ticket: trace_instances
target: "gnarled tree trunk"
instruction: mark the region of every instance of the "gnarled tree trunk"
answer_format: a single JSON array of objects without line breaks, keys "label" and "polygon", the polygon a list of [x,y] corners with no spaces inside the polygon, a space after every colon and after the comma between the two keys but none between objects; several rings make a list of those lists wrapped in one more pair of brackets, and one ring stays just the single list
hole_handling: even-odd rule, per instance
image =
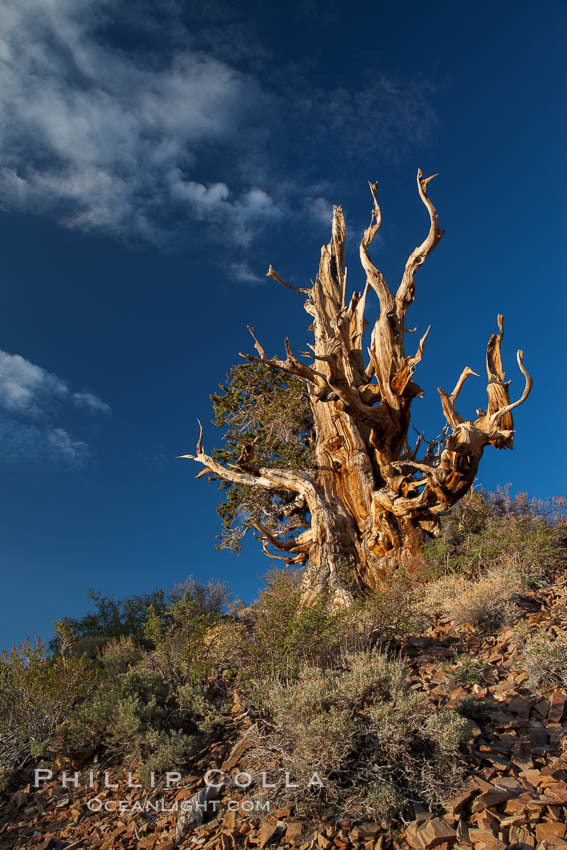
[{"label": "gnarled tree trunk", "polygon": [[[297,289],[284,282],[270,266],[268,275],[306,298],[305,309],[312,316],[314,341],[305,356],[312,360],[310,366],[298,360],[285,340],[286,359],[268,358],[251,329],[259,357],[242,356],[298,376],[306,382],[314,419],[315,467],[302,471],[254,467],[251,455],[237,468],[225,468],[202,451],[202,431],[195,456],[186,454],[217,475],[242,484],[295,492],[309,526],[293,540],[280,540],[258,525],[267,545],[275,547],[286,562],[306,565],[303,604],[311,604],[323,593],[330,593],[334,605],[346,605],[364,588],[378,589],[384,578],[413,559],[427,535],[438,534],[440,516],[472,486],[485,445],[512,448],[513,434],[512,409],[524,401],[533,384],[518,353],[518,364],[526,380],[522,398],[511,404],[499,353],[503,334],[503,316],[498,316],[499,332],[490,338],[487,350],[488,410],[478,410],[476,420],[464,420],[454,406],[465,379],[475,373],[466,366],[450,395],[439,389],[446,425],[441,439],[427,445],[423,458],[416,460],[423,440],[419,437],[412,449],[408,441],[411,402],[423,392],[412,377],[423,353],[429,328],[418,342],[415,353],[407,356],[404,346],[406,313],[414,298],[414,274],[443,236],[434,206],[427,194],[428,179],[418,170],[417,189],[430,217],[430,228],[425,240],[410,256],[395,296],[370,258],[369,249],[382,221],[375,183],[370,185],[373,199],[372,218],[360,244],[360,259],[367,279],[362,294],[356,291],[346,304],[345,225],[341,207],[334,207],[331,242],[322,248],[318,276],[310,289]],[[378,295],[380,310],[371,333],[367,360],[363,351],[364,311],[370,288]]]}]

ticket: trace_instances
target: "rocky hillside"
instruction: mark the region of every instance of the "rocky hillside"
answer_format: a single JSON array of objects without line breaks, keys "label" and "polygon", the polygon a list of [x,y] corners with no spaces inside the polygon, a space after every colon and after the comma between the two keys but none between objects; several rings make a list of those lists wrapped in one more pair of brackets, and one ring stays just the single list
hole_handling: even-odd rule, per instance
[{"label": "rocky hillside", "polygon": [[[562,562],[557,562],[545,579],[502,595],[502,574],[487,587],[487,573],[472,579],[445,575],[433,582],[412,581],[412,604],[421,617],[407,617],[407,628],[364,638],[364,646],[342,647],[341,661],[323,670],[312,665],[290,684],[264,677],[263,693],[242,683],[233,666],[206,676],[205,697],[212,717],[176,772],[169,765],[142,780],[141,761],[105,746],[64,747],[65,720],[42,758],[31,760],[13,775],[0,800],[0,848],[58,850],[65,848],[148,848],[152,850],[287,847],[299,850],[377,850],[391,848],[472,848],[483,850],[567,847],[567,585]],[[369,786],[378,777],[389,794],[370,796]],[[305,716],[313,705],[319,706],[308,726]],[[306,774],[296,766],[302,759],[310,764]],[[260,790],[262,771],[270,788]],[[215,631],[209,629],[207,641],[214,642]],[[469,594],[477,606],[472,615]],[[245,630],[251,626],[241,614]]]}]

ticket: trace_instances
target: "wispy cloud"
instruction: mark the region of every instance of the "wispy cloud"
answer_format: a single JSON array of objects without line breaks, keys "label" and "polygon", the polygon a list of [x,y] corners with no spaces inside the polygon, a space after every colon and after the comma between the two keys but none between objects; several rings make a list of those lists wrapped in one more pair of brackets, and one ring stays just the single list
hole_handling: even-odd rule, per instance
[{"label": "wispy cloud", "polygon": [[[245,248],[261,229],[298,210],[320,224],[329,204],[315,189],[329,136],[333,135],[333,156],[347,157],[363,147],[393,152],[406,137],[418,141],[426,135],[434,117],[426,86],[397,83],[385,77],[356,91],[316,89],[296,72],[281,72],[278,80],[258,71],[266,51],[245,38],[234,16],[224,25],[201,21],[201,30],[192,31],[182,22],[181,5],[173,0],[136,4],[135,16],[107,0],[5,0],[0,6],[0,109],[2,113],[0,195],[3,208],[45,213],[69,227],[126,238],[162,242],[189,222],[203,222],[214,237],[222,227],[222,239]],[[132,37],[126,45],[112,36],[118,22],[124,29],[125,19],[129,30],[140,36],[141,48]],[[246,55],[255,57],[244,70],[235,66]],[[144,50],[150,36],[163,50]],[[312,205],[302,203],[305,196],[314,197]],[[294,163],[294,177],[289,174],[290,158]]]},{"label": "wispy cloud", "polygon": [[333,215],[333,206],[326,198],[319,196],[314,198],[310,197],[306,198],[304,206],[306,212],[313,220],[329,227],[332,221]]},{"label": "wispy cloud", "polygon": [[39,464],[54,463],[64,464],[73,467],[81,466],[87,458],[89,453],[87,443],[73,439],[68,432],[61,428],[51,428],[23,422],[16,422],[10,419],[6,419],[0,414],[0,460],[10,464],[27,463]]},{"label": "wispy cloud", "polygon": [[9,413],[17,413],[32,416],[37,416],[55,399],[60,399],[68,395],[68,389],[65,383],[59,378],[27,360],[19,355],[12,355],[0,350],[0,407]]},{"label": "wispy cloud", "polygon": [[205,220],[222,226],[221,233],[223,238],[227,233],[236,242],[246,246],[252,239],[257,229],[271,220],[275,220],[281,217],[284,211],[282,205],[278,205],[270,195],[261,188],[255,187],[243,193],[239,198],[235,197],[226,183],[215,183],[209,186],[185,179],[178,173],[170,176],[171,197],[181,201],[190,206],[194,217],[199,220]]},{"label": "wispy cloud", "polygon": [[47,4],[39,0],[9,0],[0,7],[0,103],[4,112],[1,185],[5,206],[53,213],[68,226],[158,240],[172,207],[198,218],[208,218],[235,210],[243,222],[275,209],[273,202],[265,204],[261,189],[251,185],[239,193],[222,182],[202,184],[187,176],[193,173],[202,147],[232,143],[234,132],[243,140],[251,136],[246,120],[269,100],[255,80],[209,55],[195,51],[175,52],[164,67],[144,66],[143,57],[130,55],[102,42],[96,29],[97,13],[104,4],[93,0],[78,5],[68,0]]},{"label": "wispy cloud", "polygon": [[88,447],[85,442],[75,439],[56,422],[66,404],[93,413],[110,413],[110,407],[96,395],[88,391],[71,392],[65,381],[19,355],[0,351],[0,458],[9,462],[30,461],[34,462],[59,461],[72,465],[82,464],[88,454]]},{"label": "wispy cloud", "polygon": [[110,414],[111,410],[110,406],[94,394],[86,391],[72,393],[72,400],[76,407],[82,408],[92,413]]},{"label": "wispy cloud", "polygon": [[341,88],[326,90],[297,82],[296,108],[304,117],[310,116],[313,131],[312,140],[315,150],[319,142],[330,136],[335,140],[345,134],[347,143],[341,146],[341,156],[359,159],[361,151],[371,152],[373,157],[393,159],[410,144],[421,144],[425,142],[436,120],[436,114],[431,104],[432,87],[431,83],[410,81],[402,82],[378,73],[376,79],[356,90]]},{"label": "wispy cloud", "polygon": [[265,283],[265,278],[255,273],[246,262],[237,262],[231,264],[229,268],[230,277],[235,280],[249,284],[256,285]]}]

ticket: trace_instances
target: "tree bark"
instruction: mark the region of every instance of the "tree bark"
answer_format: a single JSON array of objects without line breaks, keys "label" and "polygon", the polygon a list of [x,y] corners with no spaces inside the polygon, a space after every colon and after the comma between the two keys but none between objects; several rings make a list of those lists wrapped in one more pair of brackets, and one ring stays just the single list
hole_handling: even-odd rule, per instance
[{"label": "tree bark", "polygon": [[[322,248],[317,278],[310,289],[299,289],[284,282],[270,265],[268,275],[293,291],[307,296],[304,308],[312,318],[313,343],[309,345],[309,365],[298,360],[285,340],[286,359],[269,358],[251,330],[259,357],[242,356],[298,376],[306,382],[313,415],[315,440],[315,467],[303,471],[245,467],[231,469],[220,466],[202,451],[202,430],[194,457],[204,468],[234,482],[295,492],[310,521],[310,526],[292,541],[281,541],[257,525],[264,539],[264,551],[275,548],[284,562],[306,565],[303,602],[310,606],[325,593],[335,606],[344,606],[366,589],[377,590],[397,568],[411,566],[427,536],[439,533],[439,517],[467,492],[474,480],[485,445],[512,448],[513,432],[512,410],[526,399],[533,384],[523,364],[523,353],[518,351],[518,364],[525,378],[525,388],[519,400],[511,404],[500,355],[504,317],[498,316],[499,332],[490,338],[487,350],[488,410],[478,410],[476,420],[464,420],[454,406],[465,380],[476,373],[466,366],[450,395],[439,389],[446,425],[440,439],[427,443],[419,435],[412,449],[408,442],[411,402],[423,392],[412,376],[422,358],[429,327],[410,356],[404,350],[406,313],[415,296],[414,274],[442,238],[437,213],[426,189],[431,180],[418,171],[417,187],[430,221],[428,235],[407,260],[401,283],[393,295],[368,252],[381,223],[377,184],[370,184],[373,201],[371,220],[360,245],[360,258],[366,277],[365,287],[346,303],[345,224],[341,207],[334,207],[331,242]],[[372,329],[366,362],[363,350],[363,336],[367,326],[364,316],[367,297],[371,289],[378,295],[380,311]],[[415,460],[424,441],[427,448],[421,460]]]}]

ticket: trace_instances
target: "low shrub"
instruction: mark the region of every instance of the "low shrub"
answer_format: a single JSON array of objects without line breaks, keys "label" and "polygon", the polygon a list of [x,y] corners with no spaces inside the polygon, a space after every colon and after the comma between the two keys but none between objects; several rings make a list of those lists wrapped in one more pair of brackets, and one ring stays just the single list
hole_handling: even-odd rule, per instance
[{"label": "low shrub", "polygon": [[521,582],[515,574],[502,569],[495,569],[475,581],[457,575],[447,576],[431,583],[424,588],[424,597],[422,603],[422,611],[430,617],[445,616],[458,627],[470,625],[485,631],[494,631],[515,620],[520,612],[517,603],[521,598],[522,594]]},{"label": "low shrub", "polygon": [[386,645],[391,641],[421,630],[425,624],[420,605],[421,592],[413,579],[401,570],[391,578],[388,584],[384,584],[377,593],[368,593],[357,601],[345,612],[343,629],[345,637],[343,644],[349,652],[361,651]]},{"label": "low shrub", "polygon": [[528,637],[524,646],[521,666],[527,676],[526,683],[528,687],[534,690],[541,690],[558,686],[567,687],[567,635],[563,634],[554,638],[550,635],[544,633]]},{"label": "low shrub", "polygon": [[33,643],[26,639],[19,647],[13,647],[10,652],[3,651],[0,656],[0,763],[6,771],[22,767],[32,756],[41,754],[47,742],[70,713],[76,703],[90,694],[94,689],[95,672],[91,663],[84,657],[50,656],[43,643],[37,638]]},{"label": "low shrub", "polygon": [[11,768],[4,764],[0,760],[0,794],[6,792],[10,786],[14,777],[15,769]]},{"label": "low shrub", "polygon": [[443,520],[440,536],[428,542],[424,551],[426,573],[434,579],[450,574],[456,574],[475,579],[491,568],[502,567],[515,572],[524,586],[532,587],[544,582],[551,567],[564,550],[566,500],[561,498],[547,500],[531,499],[523,492],[511,498],[508,485],[489,493],[479,489],[469,491]]},{"label": "low shrub", "polygon": [[256,747],[247,757],[247,771],[266,769],[258,765],[277,764],[299,788],[287,787],[282,781],[268,793],[276,805],[294,805],[297,813],[308,812],[324,805],[333,809],[337,817],[381,819],[403,812],[408,800],[417,798],[432,806],[458,787],[462,771],[461,747],[470,735],[467,719],[451,711],[431,712],[423,696],[411,690],[404,664],[381,653],[371,652],[346,656],[340,669],[330,670],[309,667],[302,670],[297,680],[286,684],[274,682],[256,692],[256,700],[266,719]]},{"label": "low shrub", "polygon": [[[190,577],[165,593],[160,587],[149,593],[135,594],[117,601],[112,594],[105,595],[91,588],[86,596],[94,605],[94,610],[80,618],[64,617],[56,623],[56,635],[49,645],[52,653],[72,648],[73,653],[79,655],[86,653],[95,659],[102,648],[111,640],[129,636],[139,644],[148,648],[152,645],[147,633],[147,622],[149,617],[165,628],[171,624],[180,603],[184,604],[193,617],[199,615],[214,619],[220,617],[230,603],[231,595],[224,583],[210,581],[206,585]],[[70,645],[68,641],[69,635],[74,636]]]},{"label": "low shrub", "polygon": [[[64,618],[56,623],[56,636],[49,654],[38,640],[34,645],[27,642],[0,657],[0,763],[7,771],[22,766],[28,758],[54,752],[101,751],[112,757],[140,764],[143,778],[152,770],[173,769],[186,758],[221,716],[218,706],[207,697],[207,678],[226,658],[228,645],[222,634],[228,622],[223,618],[229,595],[222,585],[211,583],[206,587],[190,579],[170,592],[165,605],[160,594],[130,597],[127,603],[108,603],[108,598],[96,597],[99,612],[90,623]],[[90,641],[90,655],[78,653],[78,647]],[[134,634],[111,637],[112,633],[124,629]],[[144,633],[139,632],[143,613]]]},{"label": "low shrub", "polygon": [[257,601],[248,609],[247,628],[242,634],[240,675],[242,679],[250,678],[256,680],[267,678],[288,681],[296,678],[301,668],[306,665],[327,666],[338,650],[344,636],[343,625],[343,614],[330,612],[326,599],[322,598],[311,608],[300,607],[302,570],[287,568],[272,570],[265,577],[264,587]]},{"label": "low shrub", "polygon": [[142,763],[141,774],[147,776],[150,770],[173,769],[193,751],[199,740],[200,721],[207,710],[205,698],[201,688],[190,703],[187,691],[178,693],[177,688],[166,682],[152,663],[151,654],[145,653],[130,637],[111,642],[104,648],[100,660],[101,666],[96,687],[89,697],[71,713],[63,731],[64,746],[71,751],[77,748],[101,749],[118,758]]},{"label": "low shrub", "polygon": [[445,676],[447,682],[450,687],[465,686],[481,682],[482,679],[483,665],[469,655],[458,655],[458,653],[452,663],[447,662],[442,665],[441,669]]},{"label": "low shrub", "polygon": [[219,638],[220,634],[226,632],[226,651],[231,643],[229,630],[225,626],[224,612],[230,603],[230,594],[224,585],[210,582],[206,587],[190,579],[172,593],[169,604],[164,611],[159,611],[150,606],[145,625],[144,634],[149,646],[154,647],[151,655],[154,668],[158,670],[163,680],[173,686],[180,686],[187,682],[198,683],[224,663]]},{"label": "low shrub", "polygon": [[490,700],[473,697],[467,697],[457,706],[455,710],[464,717],[475,722],[481,722],[487,719],[491,713],[498,711],[500,707],[495,703]]},{"label": "low shrub", "polygon": [[113,595],[105,595],[91,588],[86,596],[94,605],[95,610],[79,618],[65,617],[59,620],[55,638],[51,641],[50,650],[55,653],[67,648],[65,634],[73,634],[72,651],[79,655],[86,653],[95,659],[100,650],[112,639],[123,637],[131,637],[139,641],[143,638],[144,626],[150,607],[155,611],[163,614],[167,604],[165,592],[159,588],[150,593],[136,594],[117,601]]},{"label": "low shrub", "polygon": [[377,594],[368,593],[346,610],[331,612],[327,599],[321,597],[312,608],[301,608],[303,571],[287,568],[272,570],[265,578],[265,585],[257,602],[248,609],[247,628],[241,631],[239,637],[239,678],[244,681],[247,677],[255,681],[275,679],[282,682],[293,681],[305,665],[329,670],[345,652],[363,651],[372,647],[384,644],[411,631],[419,622],[419,608],[413,584],[408,577],[400,574]]}]

